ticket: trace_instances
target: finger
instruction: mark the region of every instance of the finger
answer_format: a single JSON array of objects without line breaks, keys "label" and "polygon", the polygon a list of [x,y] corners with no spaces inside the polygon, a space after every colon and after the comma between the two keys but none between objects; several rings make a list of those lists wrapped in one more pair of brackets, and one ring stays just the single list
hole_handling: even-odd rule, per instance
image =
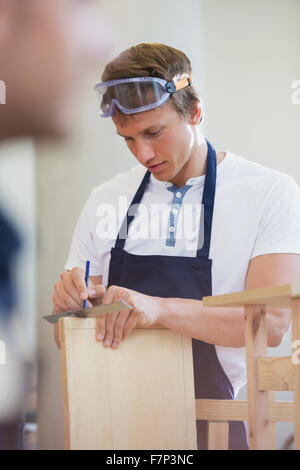
[{"label": "finger", "polygon": [[61,313],[65,311],[65,309],[62,302],[60,300],[55,291],[52,296],[53,307],[52,314],[54,314]]},{"label": "finger", "polygon": [[81,308],[81,305],[74,301],[64,289],[63,284],[59,282],[55,284],[55,292],[53,296],[54,302],[55,302],[55,306],[59,308],[63,311],[74,310]]},{"label": "finger", "polygon": [[108,287],[103,299],[103,304],[107,304],[117,301],[117,295],[122,289],[121,287],[115,286],[111,285],[113,286]]},{"label": "finger", "polygon": [[120,312],[118,317],[116,320],[114,328],[114,335],[112,343],[112,348],[117,348],[122,340],[123,338],[123,334],[124,326],[130,314],[131,313],[126,310]]},{"label": "finger", "polygon": [[[111,346],[114,335],[114,328],[115,322],[118,317],[119,313],[113,313],[106,315],[106,331],[104,341],[104,346]],[[111,303],[115,301],[119,301],[122,296],[126,295],[126,290],[113,285],[108,288],[103,300],[102,304],[107,304]]]},{"label": "finger", "polygon": [[105,336],[106,330],[106,316],[104,315],[97,318],[96,327],[96,341],[102,341]]},{"label": "finger", "polygon": [[125,324],[123,332],[123,340],[127,338],[133,329],[135,328],[139,321],[140,317],[139,313],[135,310],[133,310],[132,309],[131,314],[128,318]]},{"label": "finger", "polygon": [[88,292],[89,297],[94,305],[98,305],[102,303],[105,295],[106,291],[105,287],[101,284],[97,285],[89,285]]},{"label": "finger", "polygon": [[61,349],[61,346],[59,334],[59,328],[58,324],[55,324],[54,327],[54,337],[56,344],[59,349]]},{"label": "finger", "polygon": [[64,271],[60,276],[61,281],[65,290],[69,295],[78,305],[82,305],[82,299],[81,301],[80,295],[73,281],[73,279],[71,273],[67,271]]},{"label": "finger", "polygon": [[116,313],[111,313],[106,315],[106,331],[104,341],[103,345],[108,347],[111,346],[114,335],[114,328],[115,322],[119,314],[118,312]]},{"label": "finger", "polygon": [[86,286],[85,279],[85,273],[81,268],[77,267],[74,267],[71,272],[72,280],[77,290],[81,300],[86,300],[88,296],[88,290]]}]

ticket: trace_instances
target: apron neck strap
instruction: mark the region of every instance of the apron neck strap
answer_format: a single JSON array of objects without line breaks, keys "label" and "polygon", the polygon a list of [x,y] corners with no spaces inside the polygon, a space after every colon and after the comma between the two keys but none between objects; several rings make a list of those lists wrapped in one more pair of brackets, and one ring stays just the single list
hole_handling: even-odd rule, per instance
[{"label": "apron neck strap", "polygon": [[201,218],[199,230],[198,242],[197,257],[202,257],[209,258],[213,216],[216,185],[216,159],[216,154],[215,150],[208,140],[206,140],[208,147],[207,163],[206,167],[205,180],[203,192],[202,203]]},{"label": "apron neck strap", "polygon": [[149,179],[151,174],[149,170],[147,170],[139,187],[132,201],[125,217],[123,221],[115,244],[115,248],[123,249],[125,245],[126,239],[127,239],[129,226],[133,220],[136,214],[138,206],[141,201]]}]

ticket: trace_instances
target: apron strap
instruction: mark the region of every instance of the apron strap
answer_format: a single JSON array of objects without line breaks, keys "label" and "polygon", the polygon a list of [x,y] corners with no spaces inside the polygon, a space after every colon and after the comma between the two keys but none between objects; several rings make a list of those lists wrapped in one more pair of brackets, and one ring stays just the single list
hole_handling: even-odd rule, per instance
[{"label": "apron strap", "polygon": [[149,170],[147,170],[139,187],[132,201],[125,217],[123,221],[115,244],[115,248],[123,249],[125,245],[126,239],[128,235],[128,231],[130,223],[131,223],[135,216],[138,206],[141,201],[146,187],[151,174]]},{"label": "apron strap", "polygon": [[202,201],[204,211],[203,209],[201,212],[201,218],[199,230],[198,242],[197,257],[202,257],[209,258],[213,216],[216,185],[216,154],[215,150],[208,140],[206,139],[208,150],[206,170]]}]

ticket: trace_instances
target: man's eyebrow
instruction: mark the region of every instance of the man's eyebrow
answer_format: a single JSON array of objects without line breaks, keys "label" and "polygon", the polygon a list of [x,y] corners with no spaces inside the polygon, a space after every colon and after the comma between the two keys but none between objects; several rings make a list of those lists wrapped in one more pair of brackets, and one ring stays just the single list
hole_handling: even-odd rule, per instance
[{"label": "man's eyebrow", "polygon": [[[154,124],[154,125],[147,127],[149,128],[143,129],[143,130],[139,132],[139,134],[143,134],[148,132],[152,130],[157,128],[161,129],[166,126],[162,125],[164,124]],[[124,135],[117,131],[117,135],[122,136],[120,137],[126,138],[126,137],[128,138],[129,136]]]}]

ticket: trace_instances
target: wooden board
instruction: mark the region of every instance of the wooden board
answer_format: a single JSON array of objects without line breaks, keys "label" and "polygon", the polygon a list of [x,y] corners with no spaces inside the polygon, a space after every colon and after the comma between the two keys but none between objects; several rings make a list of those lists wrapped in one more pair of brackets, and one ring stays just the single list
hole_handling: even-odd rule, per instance
[{"label": "wooden board", "polygon": [[[244,421],[248,420],[248,402],[244,400],[225,400],[203,399],[196,399],[196,416],[197,420],[210,420],[213,422],[238,421]],[[292,422],[294,419],[294,406],[293,402],[275,401],[269,401],[269,418],[270,422]]]},{"label": "wooden board", "polygon": [[271,391],[269,390],[278,391],[293,390],[293,366],[292,361],[290,356],[283,356],[281,357],[259,357],[257,360],[257,386],[258,390],[263,391]]},{"label": "wooden board", "polygon": [[197,449],[192,347],[191,338],[176,334],[158,326],[147,328],[136,328],[117,350],[112,350],[95,341],[96,319],[63,318],[59,320],[60,332],[62,343],[63,396],[64,402],[65,448],[78,449],[185,449],[189,450]]},{"label": "wooden board", "polygon": [[281,308],[287,308],[291,307],[291,298],[300,298],[300,284],[290,284],[288,285],[271,287],[252,289],[248,289],[244,291],[227,294],[211,296],[203,298],[203,306],[207,307],[211,306],[228,307],[242,307],[245,305],[253,305],[260,304]]},{"label": "wooden board", "polygon": [[208,422],[208,450],[228,450],[229,440],[229,422]]},{"label": "wooden board", "polygon": [[[295,415],[294,438],[295,450],[300,450],[300,365],[299,360],[293,360],[293,376],[294,384],[293,382],[294,394],[294,411]],[[297,344],[300,339],[300,299],[293,299],[292,304],[292,342]]]},{"label": "wooden board", "polygon": [[267,450],[272,448],[272,429],[270,425],[269,414],[269,396],[267,391],[259,391],[257,387],[257,357],[266,355],[266,313],[264,305],[247,305],[245,308],[245,337],[246,351],[247,373],[248,417],[248,429],[249,445],[251,450]]}]

